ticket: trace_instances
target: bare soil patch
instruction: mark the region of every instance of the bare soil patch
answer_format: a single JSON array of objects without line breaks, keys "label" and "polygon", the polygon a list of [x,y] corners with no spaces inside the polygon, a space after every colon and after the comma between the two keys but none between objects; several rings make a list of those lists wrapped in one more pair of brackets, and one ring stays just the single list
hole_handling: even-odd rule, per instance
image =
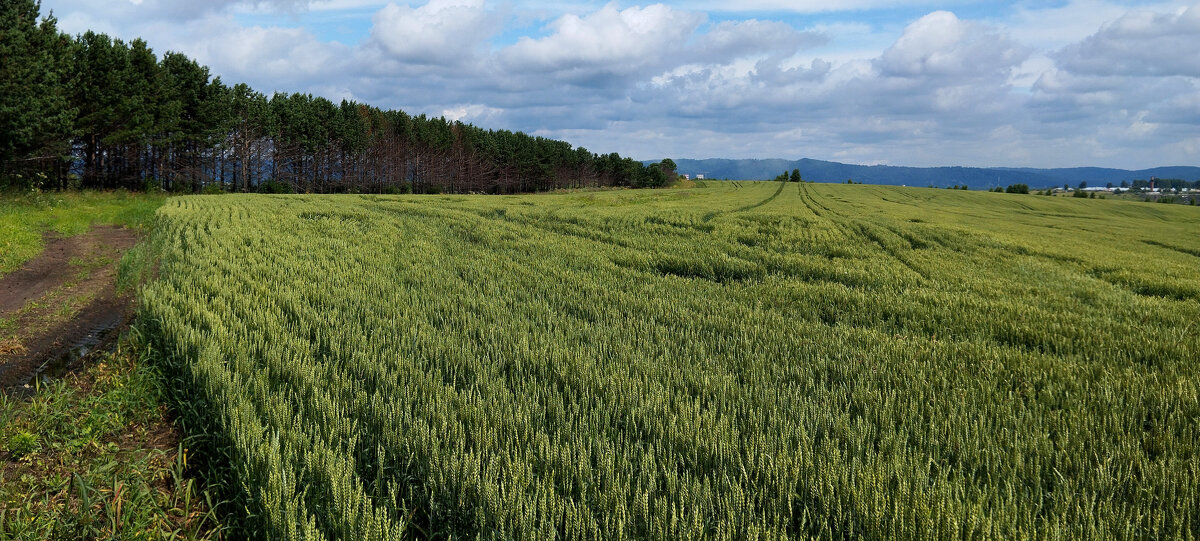
[{"label": "bare soil patch", "polygon": [[78,366],[92,352],[102,348],[116,338],[121,327],[127,322],[131,301],[129,297],[118,295],[116,289],[117,264],[124,252],[137,242],[136,231],[113,226],[99,226],[84,234],[66,238],[48,232],[44,252],[13,273],[0,278],[0,390],[10,391],[27,387],[38,377],[59,377]]}]

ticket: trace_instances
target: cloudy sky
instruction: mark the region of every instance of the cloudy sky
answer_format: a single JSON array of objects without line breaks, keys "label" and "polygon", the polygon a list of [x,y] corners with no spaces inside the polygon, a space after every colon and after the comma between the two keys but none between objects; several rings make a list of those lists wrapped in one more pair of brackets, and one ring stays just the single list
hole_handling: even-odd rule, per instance
[{"label": "cloudy sky", "polygon": [[478,0],[380,1],[372,0],[43,0],[67,33],[98,30],[123,39],[145,38],[156,52],[181,51],[207,65],[227,83],[246,82],[265,93],[297,91],[463,120],[488,128],[512,129],[567,140],[596,152],[617,152],[637,158],[811,158],[870,164],[1064,167],[1090,165],[1127,168],[1200,164],[1200,4],[1090,0],[1008,2],[852,0],[842,2],[766,0],[642,3],[557,0],[527,2]]}]

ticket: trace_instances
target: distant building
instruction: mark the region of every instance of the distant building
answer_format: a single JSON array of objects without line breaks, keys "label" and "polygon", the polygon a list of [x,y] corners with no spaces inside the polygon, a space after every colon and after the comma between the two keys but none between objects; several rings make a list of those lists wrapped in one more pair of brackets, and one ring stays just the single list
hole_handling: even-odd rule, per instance
[{"label": "distant building", "polygon": [[705,175],[701,174],[697,174],[696,176],[696,180],[703,180],[705,179]]},{"label": "distant building", "polygon": [[685,174],[681,176],[683,176],[685,180],[691,180],[691,175],[689,174]]}]

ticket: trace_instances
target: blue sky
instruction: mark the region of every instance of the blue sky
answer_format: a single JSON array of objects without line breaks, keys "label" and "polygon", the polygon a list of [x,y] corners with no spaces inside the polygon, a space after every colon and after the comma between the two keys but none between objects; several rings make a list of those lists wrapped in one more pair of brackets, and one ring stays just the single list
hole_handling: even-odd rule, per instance
[{"label": "blue sky", "polygon": [[512,129],[563,139],[597,152],[615,151],[638,158],[811,158],[870,164],[1064,167],[1090,165],[1129,168],[1200,164],[1200,3],[1094,1],[1026,2],[852,0],[840,2],[762,0],[647,3],[636,2],[431,0],[381,2],[374,0],[111,0],[42,0],[66,32],[101,31],[122,39],[145,38],[157,52],[181,51],[206,64],[227,83],[246,82],[263,92],[298,91],[459,119],[485,127]]}]

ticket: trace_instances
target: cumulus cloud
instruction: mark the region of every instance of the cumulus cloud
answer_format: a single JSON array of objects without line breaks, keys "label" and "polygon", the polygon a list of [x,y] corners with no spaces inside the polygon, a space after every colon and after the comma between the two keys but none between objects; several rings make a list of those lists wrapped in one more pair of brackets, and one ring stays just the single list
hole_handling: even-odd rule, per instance
[{"label": "cumulus cloud", "polygon": [[1067,131],[1090,134],[1090,138],[1081,149],[1099,158],[1154,154],[1165,164],[1164,155],[1176,163],[1194,163],[1200,157],[1193,144],[1200,121],[1200,63],[1193,54],[1183,52],[1200,50],[1200,7],[1191,7],[1167,13],[1133,10],[1103,25],[1092,35],[1049,55],[1056,65],[1040,76],[1032,87],[1028,105],[1037,122],[1027,127],[1026,132],[1048,137]]},{"label": "cumulus cloud", "polygon": [[[294,13],[307,9],[314,0],[215,0],[193,1],[165,0],[138,0],[98,2],[91,0],[61,0],[43,3],[48,7],[53,7],[56,13],[79,16],[86,14],[93,20],[115,20],[134,23],[159,21],[186,22],[216,14],[227,13],[234,9],[255,10],[273,12]],[[67,28],[73,32],[82,32],[91,28]]]},{"label": "cumulus cloud", "polygon": [[959,19],[955,14],[939,10],[923,17],[908,26],[901,37],[880,56],[876,64],[884,75],[904,77],[918,77],[927,76],[965,78],[1001,74],[1005,75],[1029,55],[1025,48],[985,25]]},{"label": "cumulus cloud", "polygon": [[[103,3],[80,0],[45,0],[65,25],[118,30],[127,39],[143,35],[157,51],[180,50],[207,64],[228,83],[247,81],[261,91],[300,91],[369,103],[568,140],[600,152],[616,151],[636,157],[807,157],[914,165],[1151,166],[1166,163],[1196,163],[1200,152],[1200,56],[1200,8],[1129,8],[1113,0],[1071,0],[1047,9],[1029,4],[1009,8],[1011,16],[974,19],[934,9],[912,12],[909,19],[880,25],[870,17],[822,15],[815,27],[796,17],[765,21],[762,13],[830,11],[829,4],[760,0],[758,18],[738,17],[731,4],[617,5],[590,7],[583,3],[542,3],[536,8],[491,5],[483,0],[421,0],[384,4],[378,0],[307,0],[190,2],[167,0]],[[366,39],[357,45],[338,45],[283,16],[272,26],[264,14],[309,9],[340,17],[360,17]],[[897,7],[891,0],[857,0],[861,9]],[[707,12],[719,12],[719,21],[710,21]]]},{"label": "cumulus cloud", "polygon": [[406,5],[389,4],[375,14],[370,37],[392,58],[408,63],[425,64],[460,64],[474,55],[479,47],[498,29],[501,21],[485,8],[483,0],[431,0],[426,4],[416,8]]},{"label": "cumulus cloud", "polygon": [[810,31],[802,32],[787,24],[775,21],[746,20],[748,21],[725,21],[715,25],[701,36],[697,38],[698,43],[692,50],[690,55],[693,61],[717,64],[741,57],[771,55],[787,56],[799,51],[828,43],[828,37],[822,33]]},{"label": "cumulus cloud", "polygon": [[[594,107],[606,111],[612,123],[644,113],[630,113],[643,107],[662,106],[650,116],[661,117],[663,112],[684,115],[701,115],[706,110],[728,110],[743,102],[742,95],[714,89],[761,84],[747,80],[757,62],[780,62],[800,51],[827,43],[827,35],[813,31],[802,31],[782,22],[753,20],[727,21],[709,24],[705,14],[658,5],[619,9],[612,3],[589,14],[560,16],[545,27],[551,32],[543,38],[524,38],[497,53],[500,77],[511,85],[512,90],[530,94],[529,100],[544,99],[547,105],[576,105],[576,111]],[[570,115],[538,116],[542,120],[570,122]],[[580,118],[590,121],[605,115],[580,113]],[[586,98],[572,88],[586,88]]]},{"label": "cumulus cloud", "polygon": [[552,35],[538,39],[524,37],[501,53],[501,58],[509,69],[564,74],[567,78],[584,79],[607,75],[631,75],[649,68],[658,69],[678,58],[685,42],[706,18],[703,14],[681,11],[660,4],[618,10],[614,4],[609,4],[599,10],[583,17],[572,14],[562,16],[549,25]]},{"label": "cumulus cloud", "polygon": [[842,0],[838,2],[830,2],[826,0],[742,0],[738,2],[733,2],[710,0],[704,0],[695,3],[695,8],[707,11],[729,11],[733,12],[756,11],[794,12],[801,13],[821,13],[841,11],[853,11],[896,8],[910,6],[914,4],[933,4],[929,1],[881,0]]},{"label": "cumulus cloud", "polygon": [[[1001,165],[1019,163],[1049,166],[1094,165],[1141,167],[1170,163],[1193,163],[1198,159],[1196,130],[1200,123],[1200,82],[1190,70],[1196,56],[1179,52],[1200,50],[1192,17],[1199,8],[1161,13],[1126,12],[1059,52],[1036,51],[1032,45],[1013,38],[1008,28],[995,22],[966,21],[949,12],[934,11],[910,23],[893,43],[871,58],[829,61],[818,57],[799,62],[766,58],[744,71],[712,66],[675,70],[654,80],[662,90],[645,110],[661,109],[664,117],[690,128],[687,141],[646,143],[663,149],[663,155],[697,155],[691,142],[713,139],[714,132],[751,134],[764,144],[749,156],[805,156],[926,165],[947,164]],[[706,155],[733,155],[717,150]]]},{"label": "cumulus cloud", "polygon": [[487,106],[480,104],[461,104],[447,108],[442,111],[441,115],[449,120],[469,122],[491,121],[503,113],[502,109]]},{"label": "cumulus cloud", "polygon": [[1177,76],[1200,77],[1200,24],[1200,6],[1193,6],[1173,13],[1157,13],[1146,11],[1133,11],[1103,26],[1099,31],[1077,44],[1067,47],[1055,56],[1063,68],[1078,73],[1098,75],[1145,76]]},{"label": "cumulus cloud", "polygon": [[226,77],[234,81],[252,82],[259,88],[284,91],[293,90],[293,86],[320,79],[338,80],[345,74],[343,60],[349,52],[349,48],[339,44],[323,43],[305,29],[254,26],[246,27],[234,25],[229,17],[214,17],[192,26],[175,39],[171,49],[188,50],[199,61],[207,65],[220,66]]}]

